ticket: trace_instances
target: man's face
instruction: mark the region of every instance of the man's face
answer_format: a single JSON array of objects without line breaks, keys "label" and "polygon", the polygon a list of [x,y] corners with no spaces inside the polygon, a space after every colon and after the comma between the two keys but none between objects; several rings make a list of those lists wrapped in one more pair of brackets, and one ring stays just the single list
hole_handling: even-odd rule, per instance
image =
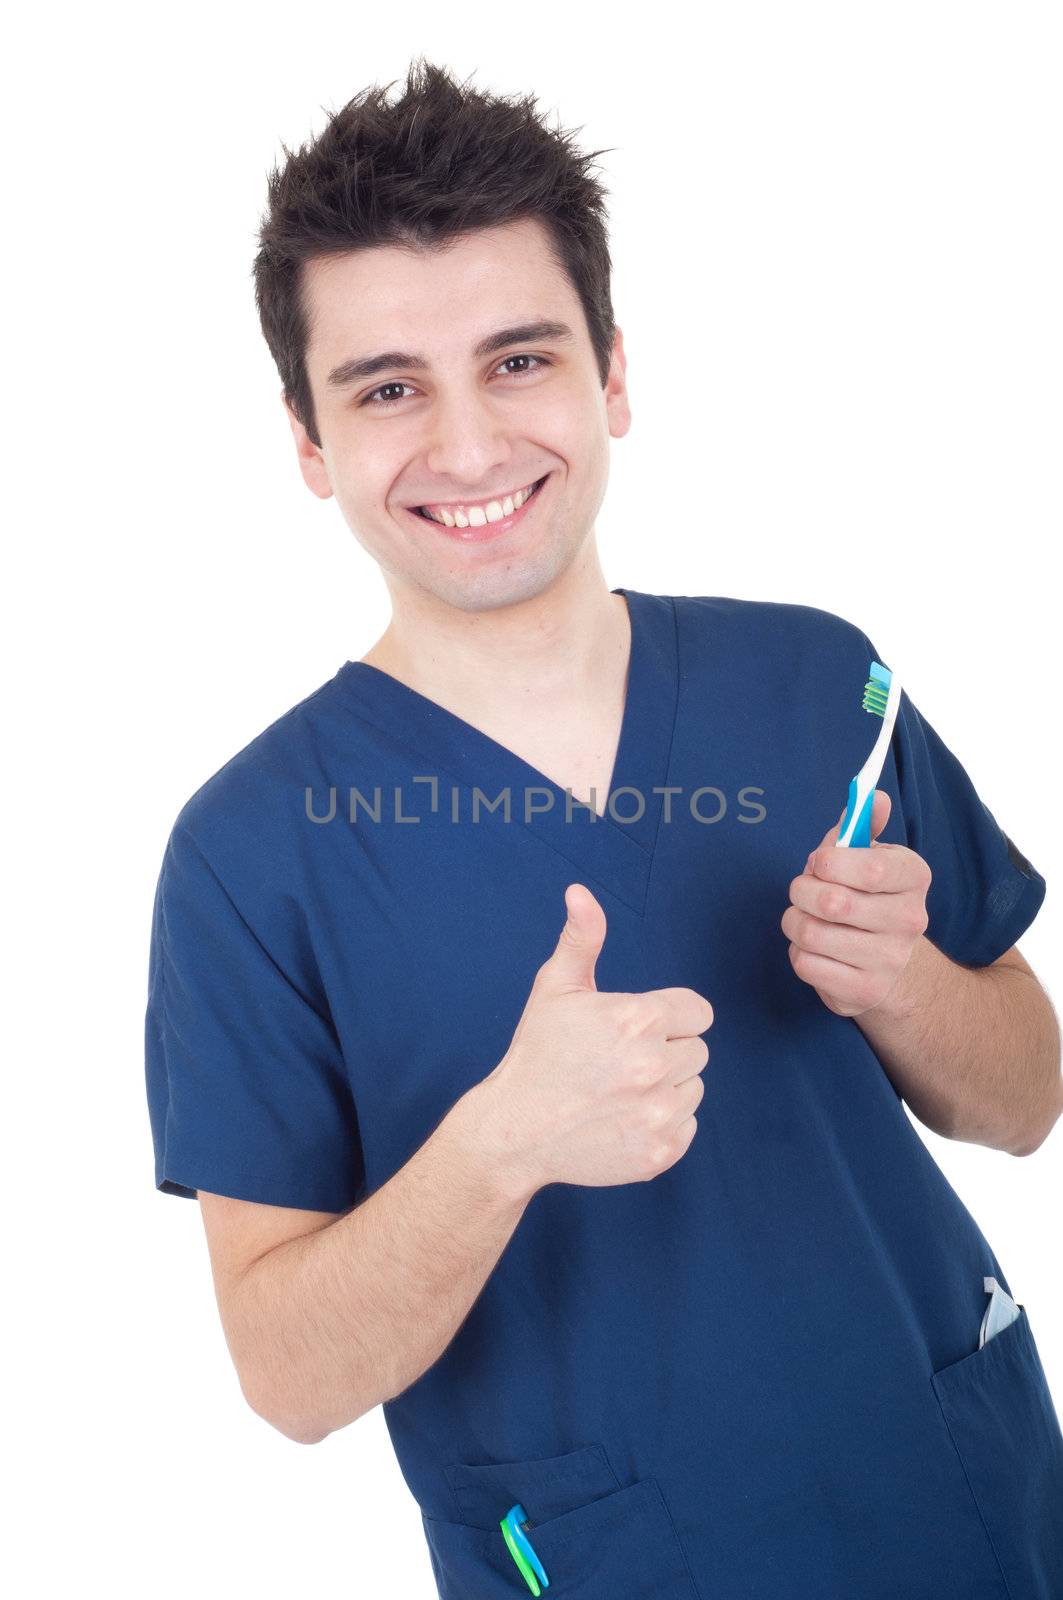
[{"label": "man's face", "polygon": [[[467,611],[505,606],[538,594],[569,566],[592,532],[608,481],[609,437],[621,437],[630,426],[621,335],[616,336],[607,386],[602,388],[579,296],[550,256],[542,224],[526,220],[463,235],[444,248],[426,252],[379,246],[307,264],[305,289],[311,327],[307,364],[322,445],[319,451],[289,410],[303,475],[310,488],[324,499],[334,493],[350,529],[382,568],[394,599],[410,588]],[[470,509],[516,494],[545,479],[529,501],[496,524]],[[513,338],[477,353],[477,347],[503,332],[541,323],[561,326]],[[352,364],[386,355],[372,371],[351,371]],[[452,521],[429,520],[415,508],[426,507]]]}]

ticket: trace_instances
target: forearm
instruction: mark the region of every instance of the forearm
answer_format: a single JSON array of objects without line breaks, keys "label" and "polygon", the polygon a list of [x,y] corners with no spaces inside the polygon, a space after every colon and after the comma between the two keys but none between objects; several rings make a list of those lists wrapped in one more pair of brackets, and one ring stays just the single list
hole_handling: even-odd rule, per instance
[{"label": "forearm", "polygon": [[483,1083],[461,1098],[405,1166],[353,1211],[324,1228],[271,1250],[250,1268],[238,1288],[229,1338],[252,1407],[291,1437],[311,1444],[404,1390],[438,1359],[459,1329],[520,1220],[534,1190],[513,1176],[494,1137],[491,1092]]},{"label": "forearm", "polygon": [[953,962],[923,935],[915,946],[907,967],[884,1002],[854,1017],[896,1088],[922,1122],[943,1136],[1023,1154],[1036,1147],[1059,1114],[1063,1092],[1060,1076],[1060,1032],[1051,1004],[1035,977],[1017,967],[968,968]]}]

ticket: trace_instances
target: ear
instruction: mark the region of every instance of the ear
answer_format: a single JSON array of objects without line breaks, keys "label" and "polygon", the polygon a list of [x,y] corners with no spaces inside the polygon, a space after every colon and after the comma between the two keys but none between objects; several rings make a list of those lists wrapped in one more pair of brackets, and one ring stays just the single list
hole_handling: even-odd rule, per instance
[{"label": "ear", "polygon": [[333,493],[322,451],[310,438],[303,424],[298,420],[282,388],[281,398],[295,442],[299,467],[305,482],[314,494],[323,499],[331,498]]},{"label": "ear", "polygon": [[610,436],[617,438],[624,437],[630,428],[631,418],[626,385],[626,356],[624,352],[622,330],[618,327],[615,332],[609,370],[604,390],[604,395]]}]

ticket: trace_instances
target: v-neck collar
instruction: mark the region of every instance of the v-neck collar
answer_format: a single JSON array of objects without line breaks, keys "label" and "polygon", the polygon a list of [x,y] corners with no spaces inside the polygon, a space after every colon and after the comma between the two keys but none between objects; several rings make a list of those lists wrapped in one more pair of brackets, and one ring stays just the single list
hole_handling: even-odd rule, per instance
[{"label": "v-neck collar", "polygon": [[[511,791],[511,825],[524,827],[641,914],[662,810],[661,788],[666,784],[678,695],[678,674],[675,613],[671,598],[617,588],[628,604],[631,640],[623,716],[610,787],[613,800],[600,817],[574,799],[566,821],[566,790],[524,759],[450,710],[370,663],[348,660],[336,675],[363,719],[409,748],[427,776],[426,762],[434,763],[439,775],[470,791],[462,799],[460,816],[471,818],[471,790],[477,786],[490,802],[506,787]],[[524,817],[525,790],[545,791],[553,799],[550,809]],[[481,804],[480,819],[506,825],[501,811],[492,814]],[[534,805],[547,803],[542,791],[531,798]],[[439,803],[449,813],[450,795]]]}]

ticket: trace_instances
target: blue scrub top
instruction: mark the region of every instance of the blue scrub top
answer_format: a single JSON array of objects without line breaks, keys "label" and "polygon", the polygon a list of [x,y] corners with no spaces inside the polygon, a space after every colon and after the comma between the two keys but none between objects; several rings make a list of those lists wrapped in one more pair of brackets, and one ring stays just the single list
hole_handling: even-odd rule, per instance
[{"label": "blue scrub top", "polygon": [[[597,817],[507,748],[378,668],[353,660],[230,759],[181,809],[167,844],[153,912],[145,1064],[158,1189],[187,1197],[202,1189],[262,1203],[343,1213],[385,1183],[507,1051],[537,968],[557,946],[567,883],[587,884],[609,919],[595,978],[601,991],[689,985],[715,1008],[696,1135],[683,1158],[653,1180],[599,1188],[554,1183],[536,1193],[458,1333],[433,1366],[383,1409],[400,1468],[418,1505],[443,1600],[517,1600],[529,1591],[498,1525],[518,1500],[552,1591],[584,1600],[1029,1600],[1063,1595],[1063,1441],[1026,1310],[978,1349],[987,1274],[1011,1287],[986,1238],[933,1159],[857,1022],[834,1015],[793,971],[780,923],[792,880],[838,815],[878,730],[859,703],[871,660],[889,661],[856,626],[820,608],[722,597],[665,596],[620,589],[631,615],[631,657],[610,814]],[[910,846],[931,865],[927,936],[955,962],[984,967],[1012,946],[1038,913],[1046,883],[997,824],[957,759],[904,693],[882,780],[893,806],[881,839]]]}]

